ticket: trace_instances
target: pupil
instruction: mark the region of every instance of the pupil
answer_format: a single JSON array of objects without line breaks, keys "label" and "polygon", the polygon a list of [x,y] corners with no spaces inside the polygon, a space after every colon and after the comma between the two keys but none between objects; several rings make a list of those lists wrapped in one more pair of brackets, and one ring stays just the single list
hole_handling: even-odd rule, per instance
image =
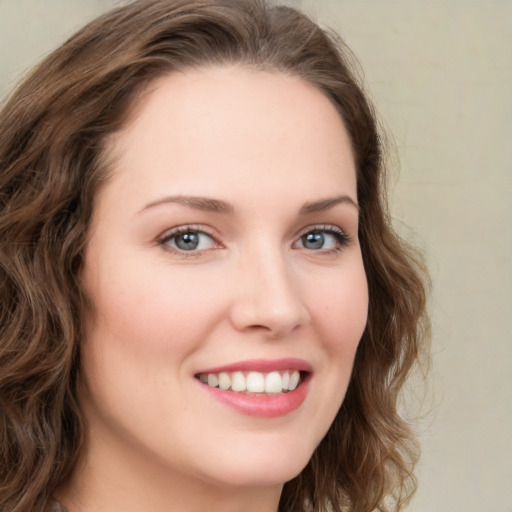
[{"label": "pupil", "polygon": [[309,249],[319,249],[323,247],[324,243],[324,235],[321,233],[309,233],[303,237],[303,242],[305,247]]},{"label": "pupil", "polygon": [[176,241],[176,244],[179,249],[186,250],[191,250],[196,249],[199,243],[199,238],[197,233],[186,233],[179,236]]}]

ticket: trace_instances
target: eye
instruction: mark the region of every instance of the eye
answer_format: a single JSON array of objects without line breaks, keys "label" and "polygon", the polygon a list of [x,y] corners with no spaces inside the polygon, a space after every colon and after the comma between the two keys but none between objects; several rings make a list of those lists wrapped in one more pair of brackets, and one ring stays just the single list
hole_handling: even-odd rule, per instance
[{"label": "eye", "polygon": [[218,245],[215,241],[212,236],[202,230],[191,227],[183,227],[167,232],[159,241],[160,244],[178,252],[196,252],[209,249],[214,248]]},{"label": "eye", "polygon": [[349,238],[341,229],[335,226],[329,226],[327,227],[315,227],[302,234],[296,243],[295,248],[305,249],[311,251],[331,252],[339,250],[348,244]]}]

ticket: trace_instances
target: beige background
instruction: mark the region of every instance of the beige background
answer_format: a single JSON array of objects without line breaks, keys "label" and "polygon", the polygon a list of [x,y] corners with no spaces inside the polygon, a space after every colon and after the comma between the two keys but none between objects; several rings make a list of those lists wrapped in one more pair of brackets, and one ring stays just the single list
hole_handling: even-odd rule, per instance
[{"label": "beige background", "polygon": [[[434,330],[433,378],[418,425],[424,453],[420,469],[420,490],[409,510],[421,512],[512,512],[512,200],[512,1],[429,0],[303,0],[304,8],[341,33],[362,62],[368,87],[388,130],[393,134],[401,163],[400,176],[392,194],[397,227],[425,249],[434,280],[432,303]],[[0,0],[0,94],[10,89],[27,68],[90,18],[115,3],[111,0]]]}]

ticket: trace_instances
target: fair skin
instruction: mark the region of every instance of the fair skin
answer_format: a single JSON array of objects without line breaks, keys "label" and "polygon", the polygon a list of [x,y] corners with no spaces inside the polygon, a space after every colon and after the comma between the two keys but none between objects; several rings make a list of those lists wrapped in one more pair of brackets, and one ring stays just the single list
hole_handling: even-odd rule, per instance
[{"label": "fair skin", "polygon": [[[167,75],[153,84],[123,130],[108,143],[114,159],[113,176],[97,195],[82,279],[96,311],[88,319],[82,351],[83,387],[80,398],[89,429],[87,447],[74,475],[55,495],[70,512],[131,512],[179,510],[183,512],[276,512],[282,485],[302,471],[338,412],[347,388],[358,343],[366,323],[368,301],[366,280],[358,239],[358,215],[355,169],[347,133],[335,108],[323,94],[297,77],[233,66],[208,68]],[[273,373],[279,383],[300,371],[297,389],[271,392],[222,390],[213,386],[220,373],[247,379],[252,370],[257,380]]]}]

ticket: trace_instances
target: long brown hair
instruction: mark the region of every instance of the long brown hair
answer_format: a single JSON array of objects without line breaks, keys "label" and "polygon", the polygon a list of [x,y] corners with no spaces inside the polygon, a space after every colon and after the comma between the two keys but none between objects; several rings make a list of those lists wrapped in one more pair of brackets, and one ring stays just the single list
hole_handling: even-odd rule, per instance
[{"label": "long brown hair", "polygon": [[192,67],[231,63],[296,75],[320,89],[336,106],[349,133],[357,166],[358,199],[361,213],[360,237],[370,296],[368,323],[356,356],[352,379],[344,402],[330,430],[301,474],[284,486],[279,510],[368,512],[372,510],[400,510],[416,487],[412,471],[417,457],[417,445],[409,427],[397,411],[397,400],[406,376],[428,341],[422,266],[391,228],[386,206],[382,149],[374,113],[348,63],[353,59],[341,41],[289,6],[271,6],[263,0],[135,0],[94,20],[43,61],[14,92],[0,113],[0,509],[4,512],[41,512],[54,489],[72,472],[81,449],[86,428],[75,396],[79,377],[83,314],[88,301],[81,287],[80,273],[95,194],[109,173],[104,148],[108,136],[122,127],[136,98],[149,82],[167,73]]}]

